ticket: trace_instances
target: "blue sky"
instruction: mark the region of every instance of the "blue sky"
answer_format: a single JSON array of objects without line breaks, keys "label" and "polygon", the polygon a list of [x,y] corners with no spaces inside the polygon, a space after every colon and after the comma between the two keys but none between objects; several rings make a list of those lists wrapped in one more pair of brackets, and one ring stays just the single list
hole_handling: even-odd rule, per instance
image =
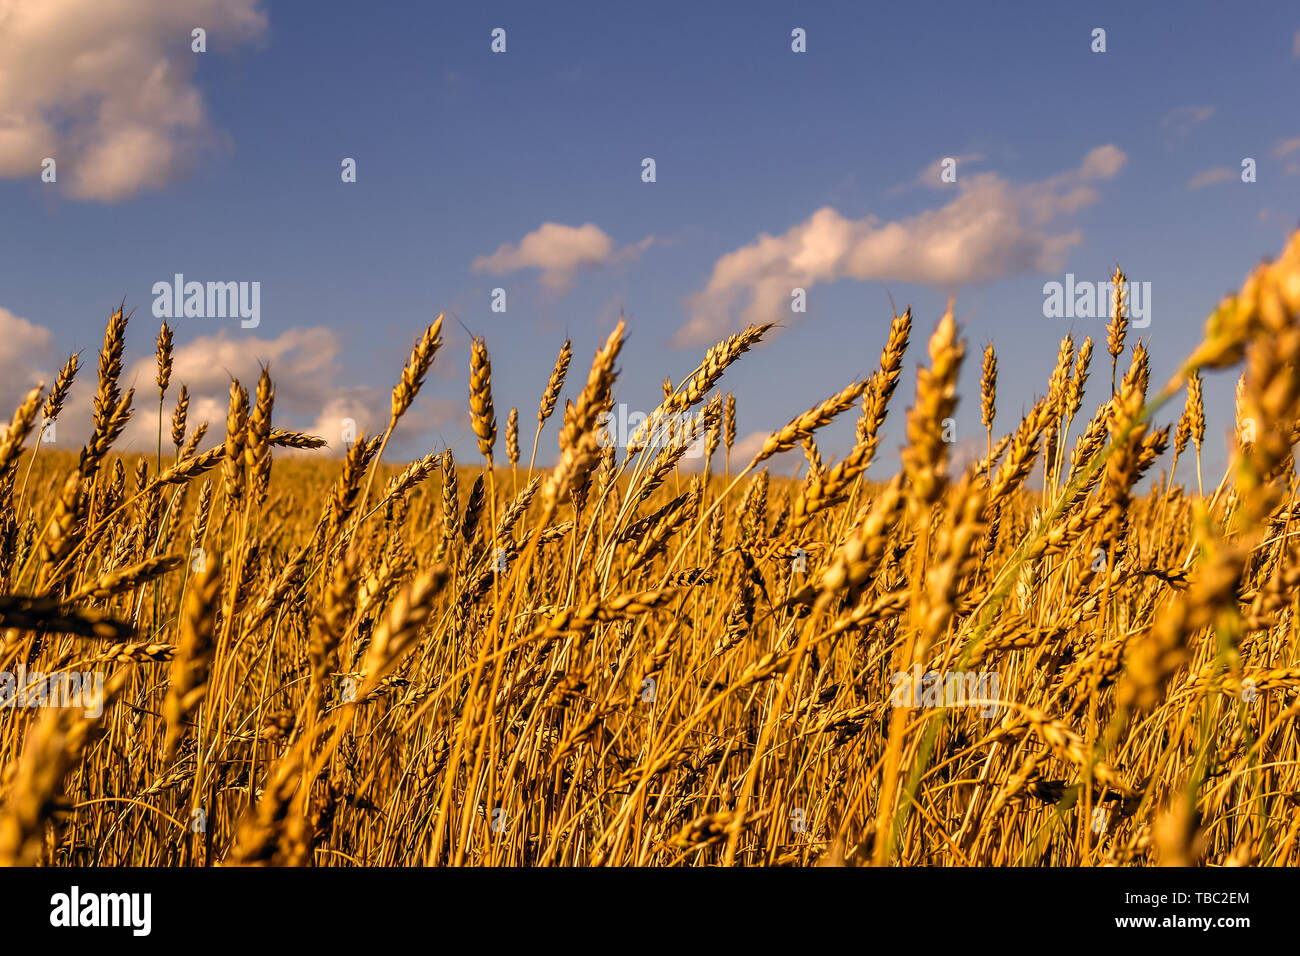
[{"label": "blue sky", "polygon": [[[1044,387],[1062,334],[1104,341],[1104,319],[1045,319],[1043,284],[1066,275],[1103,282],[1117,263],[1152,290],[1150,327],[1129,334],[1147,340],[1158,385],[1197,340],[1207,311],[1300,223],[1300,8],[1284,4],[1048,5],[679,4],[363,4],[194,0],[189,4],[10,0],[19,16],[0,26],[0,113],[19,134],[0,136],[0,399],[13,402],[29,378],[48,378],[68,352],[82,348],[87,388],[107,313],[122,297],[134,308],[127,372],[145,392],[152,386],[153,283],[172,279],[261,282],[260,326],[209,317],[175,320],[180,372],[217,428],[227,372],[251,378],[259,359],[270,361],[285,424],[331,430],[342,414],[381,428],[391,389],[415,335],[442,309],[450,318],[424,400],[393,446],[396,458],[422,454],[445,440],[471,460],[466,401],[469,331],[487,337],[499,418],[518,405],[528,446],[540,393],[565,335],[574,339],[573,388],[622,308],[630,322],[617,399],[644,411],[659,401],[661,379],[687,375],[707,346],[755,317],[782,321],[782,334],[735,365],[721,383],[738,395],[740,437],[773,428],[876,365],[894,301],[915,307],[913,355],[894,405],[878,474],[894,466],[915,365],[951,291],[968,348],[956,433],[979,446],[978,354],[990,339],[1000,353],[999,430],[1007,431]],[[1220,468],[1232,411],[1232,374],[1208,381],[1207,467]],[[772,307],[763,283],[807,286],[808,314]],[[824,457],[843,455],[853,435],[850,419],[822,439]],[[1103,346],[1094,362],[1088,409],[1100,401],[1109,369]],[[940,183],[932,165],[957,157],[957,183]],[[208,52],[191,53],[190,25],[208,29]],[[95,57],[117,50],[130,68],[97,69]],[[42,157],[58,159],[58,183],[40,181]],[[357,159],[357,183],[340,182],[342,158]],[[494,287],[507,289],[508,312],[489,310]],[[1242,158],[1256,159],[1257,182],[1240,182]],[[504,55],[489,50],[494,27],[508,31]],[[794,27],[807,30],[807,53],[790,51]],[[655,158],[656,183],[641,182],[642,158]],[[1106,53],[1091,52],[1093,28],[1106,29]],[[525,266],[536,256],[558,265],[547,271]]]}]

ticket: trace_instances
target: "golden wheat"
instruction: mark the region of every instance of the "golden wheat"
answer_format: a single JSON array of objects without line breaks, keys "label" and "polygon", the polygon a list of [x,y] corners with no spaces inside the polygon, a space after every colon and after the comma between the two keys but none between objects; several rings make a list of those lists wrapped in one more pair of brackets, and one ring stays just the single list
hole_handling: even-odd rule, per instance
[{"label": "golden wheat", "polygon": [[[149,456],[114,451],[133,410],[121,383],[128,312],[113,311],[100,354],[89,439],[78,456],[41,443],[35,417],[58,418],[79,364],[74,354],[49,390],[27,392],[0,445],[0,845],[0,864],[545,865],[1300,864],[1294,794],[1300,787],[1297,493],[1293,449],[1300,432],[1300,233],[1212,310],[1201,341],[1167,384],[1152,383],[1149,343],[1127,343],[1120,270],[1106,336],[1113,381],[1095,411],[1083,412],[1093,341],[1065,337],[1024,416],[997,427],[998,357],[984,348],[978,396],[984,458],[955,463],[951,446],[965,346],[951,306],[938,323],[901,428],[905,441],[897,475],[872,473],[909,342],[912,314],[893,315],[876,371],[790,419],[733,473],[738,400],[718,384],[770,327],[749,327],[712,347],[621,450],[602,441],[627,331],[621,320],[596,351],[587,379],[565,401],[554,465],[536,468],[538,441],[563,394],[573,347],[565,341],[542,393],[531,461],[521,462],[518,409],[506,418],[506,479],[493,471],[496,425],[487,342],[470,345],[470,422],[483,465],[465,469],[442,447],[399,466],[382,460],[395,426],[414,406],[441,345],[441,315],[421,333],[399,375],[384,433],[352,440],[329,459],[319,438],[275,426],[275,383],[265,367],[251,396],[234,380],[219,442],[201,450],[209,423],[191,428],[191,391],[180,382],[164,455],[161,407],[172,379],[173,330],[164,323],[156,342],[160,447]],[[1201,374],[1242,364],[1237,440],[1221,483],[1201,493],[1206,411]],[[102,714],[59,706],[21,706],[13,674],[105,675]],[[862,401],[853,446],[836,461],[821,429]],[[801,447],[808,474],[798,482],[768,471],[772,458]],[[1157,422],[1162,407],[1186,388],[1178,422]],[[1195,485],[1177,470],[1189,443],[1196,447]]]}]

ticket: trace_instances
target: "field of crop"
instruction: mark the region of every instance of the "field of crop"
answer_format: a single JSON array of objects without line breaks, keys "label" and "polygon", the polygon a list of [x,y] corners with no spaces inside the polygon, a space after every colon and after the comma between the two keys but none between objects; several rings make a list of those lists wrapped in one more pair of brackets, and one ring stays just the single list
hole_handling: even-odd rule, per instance
[{"label": "field of crop", "polygon": [[[320,440],[276,427],[273,380],[232,384],[226,422],[187,422],[184,384],[171,382],[171,330],[159,334],[157,396],[121,389],[126,314],[112,316],[99,357],[92,437],[79,454],[39,446],[40,422],[83,411],[63,408],[77,360],[16,410],[0,451],[0,864],[285,865],[1295,865],[1300,862],[1300,547],[1293,446],[1300,435],[1300,234],[1212,311],[1203,340],[1168,384],[1149,382],[1149,357],[1115,300],[1105,342],[1064,340],[1033,408],[1018,422],[997,416],[997,353],[972,354],[950,313],[924,330],[908,311],[893,317],[877,370],[774,431],[752,461],[733,458],[737,405],[719,386],[725,371],[769,331],[755,326],[713,347],[623,448],[601,441],[601,420],[614,401],[625,329],[621,321],[586,366],[564,344],[537,409],[497,415],[487,343],[473,342],[468,410],[479,455],[459,462],[444,448],[406,466],[380,464],[386,443],[439,356],[441,317],[420,335],[393,391],[390,426],[328,458]],[[1201,474],[1202,374],[1238,374],[1237,443],[1224,476]],[[980,362],[988,457],[959,470],[946,434],[962,363]],[[155,455],[113,451],[132,411],[157,400],[176,411]],[[857,444],[842,461],[822,460],[817,430],[842,414],[857,417]],[[889,417],[903,449],[897,476],[870,472]],[[909,339],[929,346],[914,386],[900,381]],[[773,457],[794,449],[806,457],[796,478],[768,474]],[[536,467],[536,434],[560,445],[554,466]],[[684,451],[702,440],[706,467],[686,469]],[[1090,375],[1101,407],[1082,402]]]}]

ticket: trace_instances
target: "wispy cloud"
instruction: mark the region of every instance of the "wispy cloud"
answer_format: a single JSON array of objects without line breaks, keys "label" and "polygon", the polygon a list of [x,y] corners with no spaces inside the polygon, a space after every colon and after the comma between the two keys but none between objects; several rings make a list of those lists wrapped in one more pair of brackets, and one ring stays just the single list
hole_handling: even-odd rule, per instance
[{"label": "wispy cloud", "polygon": [[[1300,153],[1300,137],[1294,137],[1287,139],[1281,140],[1273,147],[1272,156],[1278,159],[1283,159],[1294,154]],[[1286,176],[1300,175],[1300,155],[1287,162],[1283,165],[1282,173]]]},{"label": "wispy cloud", "polygon": [[689,319],[677,332],[673,343],[682,346],[710,343],[741,324],[789,317],[791,290],[844,279],[914,282],[949,287],[1027,273],[1059,271],[1069,250],[1083,240],[1078,230],[1062,231],[1051,224],[1098,200],[1095,183],[1113,178],[1126,162],[1125,153],[1112,144],[1093,148],[1078,166],[1035,183],[1014,184],[990,172],[957,179],[957,195],[943,206],[906,219],[885,222],[873,215],[854,221],[827,206],[779,236],[760,234],[754,241],[719,258],[705,287],[688,298]]},{"label": "wispy cloud", "polygon": [[609,235],[591,222],[576,227],[547,221],[516,243],[503,243],[493,254],[474,258],[472,270],[497,275],[527,269],[540,269],[542,285],[547,291],[557,295],[567,292],[571,288],[578,271],[609,265],[634,258],[652,244],[654,237],[647,237],[639,242],[619,247]]},{"label": "wispy cloud", "polygon": [[1275,158],[1281,158],[1296,152],[1300,152],[1300,137],[1295,137],[1279,141],[1273,149],[1272,154]]},{"label": "wispy cloud", "polygon": [[191,50],[191,30],[205,28],[215,51],[262,37],[268,24],[256,0],[86,0],[3,0],[0,13],[0,177],[39,177],[44,157],[55,159],[59,186],[74,198],[104,201],[124,200],[144,189],[165,186],[204,148],[220,140],[208,124],[202,96],[191,81],[199,55]]},{"label": "wispy cloud", "polygon": [[1187,184],[1188,190],[1194,190],[1229,181],[1235,178],[1237,174],[1234,170],[1226,167],[1215,167],[1203,171],[1192,177]]},{"label": "wispy cloud", "polygon": [[1181,139],[1187,136],[1195,127],[1211,118],[1215,111],[1214,107],[1206,105],[1189,105],[1177,107],[1164,117],[1161,122],[1161,126],[1168,131],[1176,139]]}]

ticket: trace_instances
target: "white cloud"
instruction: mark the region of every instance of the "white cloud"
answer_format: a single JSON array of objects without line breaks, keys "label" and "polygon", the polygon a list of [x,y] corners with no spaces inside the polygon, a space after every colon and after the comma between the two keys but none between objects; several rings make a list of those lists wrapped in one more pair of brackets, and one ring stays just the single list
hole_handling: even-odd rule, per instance
[{"label": "white cloud", "polygon": [[[171,401],[183,382],[191,392],[190,428],[205,420],[210,423],[210,434],[219,435],[224,429],[231,376],[236,377],[252,393],[263,364],[268,366],[275,389],[274,421],[278,427],[296,428],[327,439],[333,454],[343,451],[343,419],[352,419],[357,434],[378,435],[387,424],[391,403],[390,388],[344,383],[338,360],[343,348],[334,331],[324,327],[292,328],[269,340],[228,330],[182,342],[183,324],[177,331],[170,392]],[[138,388],[137,411],[123,440],[148,444],[156,439],[157,420],[156,393],[152,388],[156,360],[151,356],[136,360],[123,376],[124,382]],[[393,439],[409,446],[412,454],[424,454],[434,429],[450,420],[449,410],[426,394],[421,395]],[[393,355],[391,365],[396,378],[405,356]],[[171,404],[164,410],[164,432],[169,428]],[[426,392],[432,391],[432,381],[425,381]]]},{"label": "white cloud", "polygon": [[[341,348],[334,331],[321,327],[292,328],[270,339],[225,330],[183,341],[184,324],[176,328],[177,345],[174,350],[172,381],[187,384],[192,394],[225,393],[232,375],[245,384],[255,383],[262,363],[269,364],[276,380],[278,405],[295,408],[320,404],[320,396],[329,389]],[[124,378],[127,383],[139,385],[150,380],[155,373],[155,359],[150,356],[139,359],[129,366]]]},{"label": "white cloud", "polygon": [[[198,57],[233,48],[264,35],[268,21],[254,0],[5,0],[0,3],[0,177],[38,177],[44,157],[56,159],[59,184],[74,198],[107,201],[123,200],[146,188],[162,187],[194,160],[201,147],[210,147],[220,139],[209,127],[202,97],[191,81]],[[208,54],[191,51],[191,31],[197,26],[207,30]]]},{"label": "white cloud", "polygon": [[[357,437],[364,435],[371,437],[380,435],[387,425],[390,408],[388,391],[362,386],[343,389],[336,389],[314,420],[304,430],[311,434],[325,438],[330,444],[330,453],[341,455],[346,448],[344,426],[349,419]],[[385,458],[413,458],[433,450],[452,437],[450,431],[455,429],[458,418],[467,415],[464,407],[449,399],[437,399],[422,393],[401,420],[388,447],[393,454],[386,453]],[[432,380],[426,380],[424,388],[429,388]],[[449,429],[446,437],[441,433],[444,428]]]},{"label": "white cloud", "polygon": [[[172,411],[182,383],[189,389],[188,433],[207,421],[209,428],[203,447],[208,447],[224,435],[231,378],[237,378],[252,394],[263,364],[268,365],[275,388],[274,425],[306,430],[339,398],[353,398],[357,388],[339,385],[338,357],[342,350],[334,331],[321,327],[292,328],[271,339],[227,330],[187,339],[188,329],[182,324],[174,327],[173,367],[163,417],[164,446],[168,445]],[[155,357],[151,353],[133,359],[128,355],[121,381],[123,388],[136,388],[132,417],[117,447],[121,450],[153,449],[157,440],[158,416]],[[97,349],[87,349],[82,357],[81,370],[60,419],[59,442],[82,442],[89,433],[91,402],[97,382]],[[388,396],[369,388],[370,404],[388,414]],[[340,434],[336,430],[325,438],[337,449]],[[131,326],[144,321],[137,315]]]},{"label": "white cloud", "polygon": [[[291,328],[271,339],[230,330],[187,339],[187,327],[176,326],[172,376],[162,417],[164,447],[169,447],[171,414],[182,383],[189,389],[188,434],[205,421],[209,427],[205,448],[223,437],[232,376],[253,393],[262,365],[268,366],[275,387],[274,426],[299,430],[325,438],[331,447],[324,454],[340,454],[343,448],[342,420],[352,418],[357,434],[378,435],[387,424],[391,399],[389,387],[346,383],[339,359],[344,348],[333,330],[322,327]],[[52,331],[0,307],[0,400],[5,404],[0,416],[6,420],[26,391],[40,379],[51,385],[62,359],[56,361]],[[436,380],[431,377],[396,431],[389,448],[392,457],[414,457],[432,450],[443,428],[458,426],[464,409],[455,401],[436,398]],[[121,380],[123,389],[134,387],[133,414],[116,450],[152,450],[156,445],[159,421],[155,376],[157,360],[150,354],[127,360]],[[97,347],[82,353],[81,367],[58,421],[57,444],[75,448],[89,436],[92,400],[97,386]],[[390,356],[394,379],[399,375],[405,353]]]},{"label": "white cloud", "polygon": [[16,315],[8,309],[0,307],[0,423],[7,423],[14,409],[30,389],[43,380],[47,385],[52,385],[51,367],[53,360],[53,336],[50,330]]},{"label": "white cloud", "polygon": [[557,295],[567,292],[572,285],[578,271],[613,264],[636,256],[653,242],[652,236],[619,249],[611,237],[592,222],[576,227],[548,221],[516,243],[503,243],[492,255],[476,257],[471,265],[474,270],[499,275],[519,270],[533,268],[541,270],[541,283],[547,291]]},{"label": "white cloud", "polygon": [[735,441],[731,451],[731,460],[734,467],[744,468],[762,449],[771,431],[754,431]]},{"label": "white cloud", "polygon": [[[738,438],[732,448],[730,458],[733,477],[742,468],[749,464],[760,451],[771,434],[771,430],[756,430]],[[801,447],[797,447],[777,454],[766,460],[761,467],[768,468],[775,474],[789,475],[799,471],[806,473],[807,465]],[[722,468],[722,455],[720,450],[714,459],[712,467],[715,473]],[[783,425],[785,421],[775,424],[774,429]]]},{"label": "white cloud", "polygon": [[1200,172],[1187,182],[1188,190],[1195,190],[1232,180],[1237,175],[1232,169],[1224,167],[1216,167]]},{"label": "white cloud", "polygon": [[[1018,274],[1059,271],[1069,250],[1081,241],[1080,232],[1053,230],[1050,223],[1097,200],[1096,182],[1114,177],[1127,159],[1123,152],[1111,144],[1092,149],[1077,167],[1035,183],[1016,185],[990,172],[957,178],[957,196],[942,206],[905,219],[886,222],[873,215],[851,221],[829,206],[818,210],[807,220],[776,236],[766,234],[718,259],[706,287],[687,299],[691,317],[677,332],[673,343],[682,346],[712,343],[743,323],[789,319],[791,290],[842,279],[903,281],[950,287]],[[739,323],[732,314],[744,302]]]}]

